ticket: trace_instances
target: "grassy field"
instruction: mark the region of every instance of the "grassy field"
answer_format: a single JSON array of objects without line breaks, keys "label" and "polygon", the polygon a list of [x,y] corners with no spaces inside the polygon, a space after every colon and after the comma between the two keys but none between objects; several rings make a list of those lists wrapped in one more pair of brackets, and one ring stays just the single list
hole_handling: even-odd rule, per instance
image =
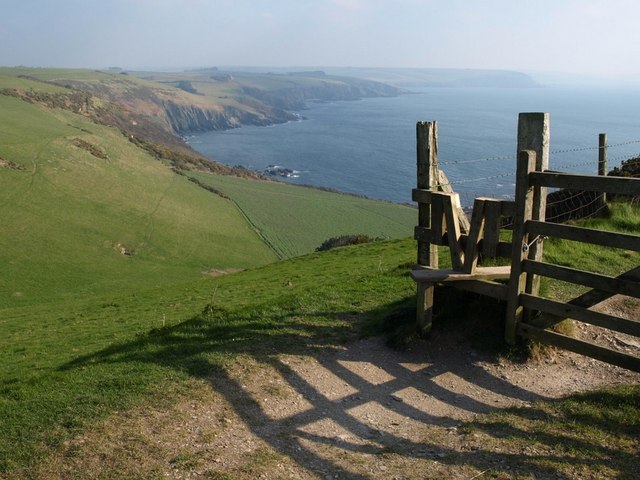
[{"label": "grassy field", "polygon": [[[196,186],[132,145],[116,130],[93,124],[82,117],[63,110],[48,110],[11,97],[0,96],[0,156],[7,166],[0,168],[0,200],[4,207],[1,212],[0,261],[2,265],[0,306],[18,306],[69,297],[74,298],[112,291],[128,291],[141,285],[150,286],[198,278],[211,269],[242,269],[271,262],[277,258],[249,226],[244,218],[230,202]],[[95,156],[87,148],[93,148],[102,158]]]},{"label": "grassy field", "polygon": [[[343,342],[359,333],[347,318],[360,314],[374,322],[380,319],[381,310],[412,295],[414,287],[403,266],[413,258],[413,242],[408,239],[369,245],[365,248],[346,248],[299,258],[236,274],[178,286],[141,290],[129,295],[98,297],[72,303],[51,304],[41,308],[14,309],[8,313],[14,318],[0,326],[4,333],[0,345],[0,472],[35,462],[40,452],[56,446],[94,421],[110,412],[136,404],[161,389],[164,397],[180,388],[180,382],[193,375],[205,357],[207,364],[225,361],[232,355],[247,350],[298,345],[301,338],[310,335],[319,342]],[[226,312],[222,324],[217,314],[210,321],[196,314],[213,301],[215,312]],[[105,363],[99,359],[104,355],[111,357]]]},{"label": "grassy field", "polygon": [[[188,380],[210,378],[218,369],[245,355],[261,356],[343,344],[361,335],[384,331],[392,332],[413,321],[415,286],[406,273],[415,256],[415,243],[407,238],[315,253],[236,274],[163,288],[141,289],[129,295],[98,297],[81,301],[22,310],[20,321],[1,329],[10,333],[0,341],[0,422],[0,469],[20,476],[69,439],[111,412],[132,408],[142,402],[162,408],[163,402],[172,402],[187,394]],[[576,433],[571,441],[573,463],[565,465],[541,456],[539,471],[561,472],[589,462],[593,455],[603,455],[598,446],[604,441],[623,456],[624,463],[597,462],[603,472],[630,471],[631,438],[638,433],[640,422],[636,408],[639,390],[633,388],[577,397],[558,404],[540,402],[534,409],[516,409],[481,417],[463,428],[492,436],[491,451],[510,451],[524,441],[508,432],[521,432],[539,442],[531,448],[552,449],[564,428]],[[449,306],[436,313],[436,328],[463,329],[472,339],[488,329],[486,323],[474,326],[472,314],[463,324],[451,321]],[[466,300],[457,303],[482,312],[483,323],[491,316],[486,305],[476,305]],[[625,429],[610,431],[607,418],[624,419]],[[636,266],[637,258],[620,253],[621,268]],[[490,478],[504,478],[508,471],[494,466]],[[561,245],[549,244],[547,252],[552,256]],[[500,332],[500,319],[494,318],[496,327]],[[11,312],[17,320],[20,308]]]},{"label": "grassy field", "polygon": [[191,174],[201,182],[214,187],[232,199],[247,217],[250,222],[273,248],[280,258],[287,258],[311,252],[325,240],[332,237],[348,234],[364,234],[374,238],[396,238],[410,236],[417,219],[417,209],[384,201],[374,201],[349,195],[338,194],[297,186],[273,182],[256,182],[233,177],[203,174]]}]

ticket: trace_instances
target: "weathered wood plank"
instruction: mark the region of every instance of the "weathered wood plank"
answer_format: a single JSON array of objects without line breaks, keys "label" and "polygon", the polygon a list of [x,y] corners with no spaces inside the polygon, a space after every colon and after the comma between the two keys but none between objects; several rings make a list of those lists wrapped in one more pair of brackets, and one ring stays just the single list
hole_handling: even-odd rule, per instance
[{"label": "weathered wood plank", "polygon": [[640,322],[619,317],[594,311],[584,308],[524,293],[520,295],[520,303],[526,308],[549,313],[561,317],[569,318],[635,336],[640,336]]},{"label": "weathered wood plank", "polygon": [[[437,122],[418,122],[416,125],[417,161],[417,189],[435,190],[438,178],[438,131]],[[438,268],[438,261],[437,246],[427,242],[418,241],[418,249],[417,264]],[[428,228],[431,223],[431,206],[427,204],[418,204],[418,226]]]},{"label": "weathered wood plank", "polygon": [[442,195],[435,194],[432,196],[431,209],[431,235],[430,242],[437,245],[441,244],[443,235],[446,230],[445,223],[443,200]]},{"label": "weathered wood plank", "polygon": [[417,188],[412,190],[412,200],[418,203],[431,204],[431,195],[432,191],[427,189]]},{"label": "weathered wood plank", "polygon": [[616,351],[588,342],[565,336],[558,333],[545,330],[524,323],[519,325],[518,334],[524,337],[571,351],[634,371],[640,372],[640,358],[620,352]]},{"label": "weathered wood plank", "polygon": [[[470,231],[470,223],[465,212],[463,208],[459,205],[457,214],[458,216],[458,220],[461,233],[468,234]],[[441,189],[443,192],[452,194],[455,193],[448,179],[448,178],[443,170],[439,170],[438,173],[439,184]]]},{"label": "weathered wood plank", "polygon": [[463,280],[454,282],[455,288],[486,296],[500,300],[506,301],[508,293],[508,285],[504,283],[500,283],[489,280]]},{"label": "weathered wood plank", "polygon": [[501,209],[501,216],[506,217],[512,217],[515,213],[515,201],[510,201],[502,200],[500,201]]},{"label": "weathered wood plank", "polygon": [[428,228],[423,227],[419,226],[415,226],[417,227],[414,227],[414,239],[420,243],[427,243],[430,241],[431,237],[431,230]]},{"label": "weathered wood plank", "polygon": [[467,273],[472,273],[475,269],[477,265],[479,254],[479,241],[483,239],[483,233],[485,221],[485,214],[484,210],[485,206],[485,201],[477,197],[474,202],[469,234],[466,244],[464,258],[465,259],[463,271]]},{"label": "weathered wood plank", "polygon": [[434,301],[434,284],[430,283],[419,283],[417,286],[417,300],[416,323],[417,328],[420,335],[424,335],[430,331],[432,324],[432,316]]},{"label": "weathered wood plank", "polygon": [[474,280],[488,280],[509,279],[510,275],[510,266],[497,266],[495,267],[478,267],[474,273],[464,273],[459,270],[451,269],[431,269],[427,268],[411,270],[410,275],[414,281],[419,282],[434,282],[432,283],[445,282],[465,281]]},{"label": "weathered wood plank", "polygon": [[454,269],[462,270],[464,263],[464,254],[461,243],[461,233],[457,213],[460,203],[458,194],[450,194],[442,197],[443,203],[444,215],[446,222],[446,226],[448,237],[452,265]]},{"label": "weathered wood plank", "polygon": [[482,247],[482,251],[483,255],[493,258],[497,257],[497,248],[499,241],[499,237],[501,218],[501,201],[493,199],[484,199],[484,212],[485,216],[484,229],[484,239]]},{"label": "weathered wood plank", "polygon": [[612,277],[595,273],[547,263],[525,260],[523,263],[523,269],[527,272],[549,277],[563,281],[581,285],[608,292],[620,294],[640,298],[640,282],[629,280],[619,277]]},{"label": "weathered wood plank", "polygon": [[640,236],[636,235],[604,231],[562,224],[534,221],[527,222],[527,230],[530,235],[536,235],[553,237],[608,247],[624,249],[627,250],[640,251]]},{"label": "weathered wood plank", "polygon": [[[592,307],[612,297],[616,292],[607,292],[600,290],[591,290],[567,302],[569,304],[581,307],[588,308]],[[564,316],[557,316],[549,314],[535,319],[529,322],[540,328],[548,328],[566,319]],[[616,277],[623,280],[640,281],[640,267],[635,267],[635,268]]]},{"label": "weathered wood plank", "polygon": [[513,248],[511,266],[511,275],[509,283],[509,290],[505,320],[505,339],[510,345],[514,345],[516,341],[517,325],[522,320],[523,308],[519,301],[519,296],[526,286],[526,273],[522,268],[522,263],[527,254],[521,246],[528,241],[528,234],[525,230],[525,226],[531,218],[533,207],[533,188],[528,185],[527,179],[529,174],[535,167],[535,152],[527,150],[519,153],[516,177],[516,208],[514,219]]},{"label": "weathered wood plank", "polygon": [[[517,145],[516,154],[524,150],[533,150],[535,154],[535,166],[534,170],[538,172],[548,170],[549,164],[550,122],[549,113],[538,112],[519,113],[518,120]],[[542,186],[534,186],[531,220],[545,221],[547,194],[547,189]],[[540,278],[535,275],[526,275],[525,291],[534,294],[538,293],[540,285]],[[534,242],[530,247],[528,253],[528,258],[540,261],[542,259],[543,243]]]},{"label": "weathered wood plank", "polygon": [[636,178],[607,176],[603,177],[595,175],[579,175],[548,171],[531,173],[529,179],[532,185],[556,188],[564,188],[572,190],[581,190],[620,194],[627,195],[640,195],[640,179]]}]

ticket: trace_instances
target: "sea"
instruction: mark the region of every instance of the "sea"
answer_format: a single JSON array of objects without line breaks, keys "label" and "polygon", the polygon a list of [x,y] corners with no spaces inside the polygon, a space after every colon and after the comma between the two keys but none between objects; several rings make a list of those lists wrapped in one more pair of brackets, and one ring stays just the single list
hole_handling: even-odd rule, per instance
[{"label": "sea", "polygon": [[620,165],[622,160],[640,155],[640,89],[545,87],[535,88],[413,88],[411,93],[389,98],[369,98],[356,101],[310,102],[307,108],[298,112],[302,120],[265,127],[246,126],[226,131],[215,131],[190,136],[187,140],[190,145],[208,157],[224,164],[239,165],[262,172],[268,169],[282,173],[275,178],[291,183],[313,185],[400,203],[411,203],[411,190],[416,185],[416,123],[420,121],[438,121],[438,162],[465,206],[471,205],[475,197],[513,198],[515,176],[517,121],[519,112],[548,112],[550,117],[550,169],[576,173],[597,174],[599,133],[607,133],[609,168]]}]

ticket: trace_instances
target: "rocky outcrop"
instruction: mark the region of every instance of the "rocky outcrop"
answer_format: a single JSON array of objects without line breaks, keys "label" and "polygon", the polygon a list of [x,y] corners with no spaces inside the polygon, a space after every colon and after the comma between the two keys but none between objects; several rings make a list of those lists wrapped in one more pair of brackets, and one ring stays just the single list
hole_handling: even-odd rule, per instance
[{"label": "rocky outcrop", "polygon": [[252,125],[263,126],[295,120],[299,117],[283,110],[272,109],[262,112],[247,110],[226,106],[218,110],[204,108],[193,105],[179,104],[169,100],[163,103],[164,109],[172,129],[179,134],[236,128],[242,125]]}]

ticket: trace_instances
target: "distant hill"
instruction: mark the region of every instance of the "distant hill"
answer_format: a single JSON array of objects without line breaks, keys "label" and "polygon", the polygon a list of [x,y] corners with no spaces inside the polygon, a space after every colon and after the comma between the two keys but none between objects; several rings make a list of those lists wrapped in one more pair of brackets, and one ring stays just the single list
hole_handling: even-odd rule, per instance
[{"label": "distant hill", "polygon": [[521,72],[506,70],[460,69],[420,68],[331,68],[326,70],[334,75],[358,77],[378,81],[405,88],[418,87],[479,87],[502,88],[529,88],[541,86],[530,76]]}]

